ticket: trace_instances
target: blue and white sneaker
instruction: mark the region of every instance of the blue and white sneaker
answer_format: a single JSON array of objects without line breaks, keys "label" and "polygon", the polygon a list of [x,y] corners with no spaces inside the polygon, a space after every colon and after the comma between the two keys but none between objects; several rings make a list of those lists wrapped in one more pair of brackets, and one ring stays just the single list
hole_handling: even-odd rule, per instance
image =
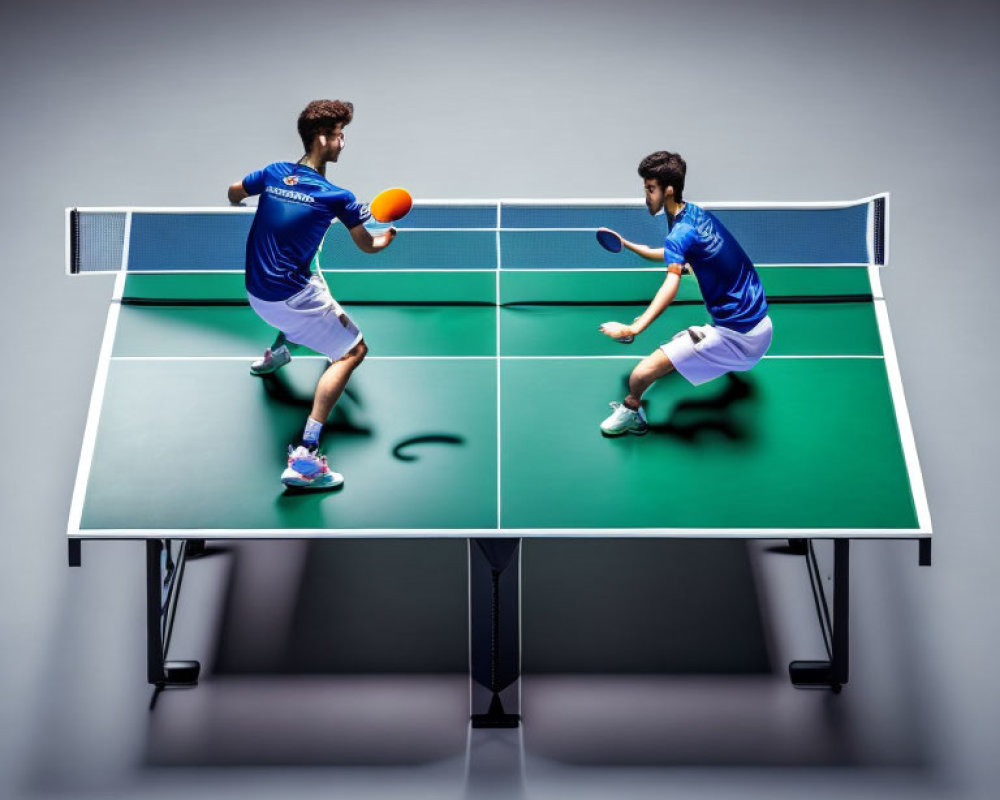
[{"label": "blue and white sneaker", "polygon": [[263,357],[253,362],[250,367],[251,374],[261,376],[273,373],[290,362],[292,358],[289,348],[285,345],[282,345],[274,349],[269,348],[265,350]]},{"label": "blue and white sneaker", "polygon": [[344,480],[343,476],[329,469],[326,457],[319,454],[318,450],[313,450],[301,445],[297,447],[290,445],[288,451],[288,464],[281,476],[281,480],[284,485],[290,487],[319,490],[336,488],[343,484]]},{"label": "blue and white sneaker", "polygon": [[641,407],[636,411],[629,408],[623,404],[616,402],[609,403],[614,412],[600,424],[601,433],[608,436],[617,436],[627,432],[639,435],[645,434],[648,430],[648,426],[643,409]]}]

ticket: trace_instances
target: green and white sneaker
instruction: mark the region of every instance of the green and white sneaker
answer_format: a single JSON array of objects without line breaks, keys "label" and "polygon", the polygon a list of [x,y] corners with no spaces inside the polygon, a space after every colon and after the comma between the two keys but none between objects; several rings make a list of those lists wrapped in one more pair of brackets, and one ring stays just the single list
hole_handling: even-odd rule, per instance
[{"label": "green and white sneaker", "polygon": [[641,407],[636,411],[629,408],[623,404],[611,401],[610,406],[613,410],[612,414],[601,423],[600,427],[603,434],[609,436],[617,436],[627,432],[639,435],[645,434],[648,430],[648,426],[644,412]]},{"label": "green and white sneaker", "polygon": [[273,373],[290,362],[292,358],[290,351],[286,345],[282,345],[275,349],[267,348],[262,358],[252,362],[250,368],[251,374],[261,376]]},{"label": "green and white sneaker", "polygon": [[318,450],[312,450],[302,445],[295,447],[290,445],[288,451],[288,459],[287,466],[281,476],[281,480],[284,485],[289,487],[320,490],[336,488],[343,484],[344,480],[343,476],[329,469],[326,457],[319,454]]}]

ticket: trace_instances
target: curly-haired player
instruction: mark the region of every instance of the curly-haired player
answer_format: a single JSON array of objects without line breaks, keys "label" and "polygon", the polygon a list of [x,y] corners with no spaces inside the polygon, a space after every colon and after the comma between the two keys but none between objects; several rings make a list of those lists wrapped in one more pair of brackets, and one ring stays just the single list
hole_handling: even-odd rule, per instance
[{"label": "curly-haired player", "polygon": [[278,337],[262,358],[250,366],[255,376],[272,373],[292,360],[286,341],[303,345],[327,356],[331,363],[316,385],[313,405],[299,443],[289,446],[287,466],[280,478],[286,486],[328,490],[344,483],[341,475],[332,471],[318,449],[321,430],[354,370],[361,364],[368,350],[360,331],[331,295],[320,272],[312,273],[310,266],[333,218],[340,219],[361,251],[373,254],[389,245],[395,234],[394,228],[374,238],[362,224],[370,218],[368,207],[358,202],[352,193],[331,183],[325,177],[326,164],[337,161],[345,145],[344,127],[353,119],[353,104],[336,100],[319,100],[309,103],[298,118],[298,130],[305,152],[297,163],[275,162],[229,186],[228,200],[235,205],[253,194],[261,197],[248,238],[246,256],[246,287],[250,304],[262,319],[279,331]]}]

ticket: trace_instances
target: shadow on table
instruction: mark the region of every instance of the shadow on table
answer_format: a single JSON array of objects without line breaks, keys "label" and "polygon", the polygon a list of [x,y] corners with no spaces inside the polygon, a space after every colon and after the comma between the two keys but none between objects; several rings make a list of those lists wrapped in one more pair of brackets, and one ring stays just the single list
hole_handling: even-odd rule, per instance
[{"label": "shadow on table", "polygon": [[708,397],[682,400],[675,405],[666,420],[660,421],[650,418],[649,427],[651,432],[675,437],[690,443],[696,441],[705,434],[717,434],[733,441],[743,441],[751,436],[750,430],[737,414],[738,406],[753,399],[757,391],[751,380],[734,373],[729,373],[719,379],[721,387]]},{"label": "shadow on table", "polygon": [[[357,423],[354,418],[364,404],[358,388],[348,384],[342,396],[334,408],[325,426],[326,433],[334,433],[358,436],[372,436],[372,428]],[[306,416],[313,405],[313,387],[296,387],[286,374],[280,371],[260,378],[266,394],[273,402],[302,409]],[[294,441],[301,433],[300,428],[288,433],[289,441]],[[320,362],[325,366],[326,362]]]}]

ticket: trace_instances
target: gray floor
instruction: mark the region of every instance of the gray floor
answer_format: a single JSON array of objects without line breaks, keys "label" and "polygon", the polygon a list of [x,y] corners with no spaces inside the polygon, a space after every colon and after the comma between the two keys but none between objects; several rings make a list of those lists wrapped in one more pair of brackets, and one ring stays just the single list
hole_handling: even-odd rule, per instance
[{"label": "gray floor", "polygon": [[[352,3],[180,2],[155,4],[115,2],[5,3],[0,10],[0,167],[5,178],[2,248],[5,376],[1,404],[4,556],[0,584],[0,797],[27,797],[552,797],[995,797],[1000,790],[995,741],[1000,700],[994,573],[1000,550],[995,533],[996,358],[987,350],[997,287],[994,236],[998,214],[998,14],[988,2],[910,3],[666,2]],[[696,200],[817,200],[892,191],[891,262],[883,280],[935,527],[934,567],[917,568],[915,547],[873,543],[855,546],[853,662],[850,687],[838,697],[787,688],[782,661],[813,647],[809,593],[797,564],[757,548],[752,554],[772,671],[724,675],[707,672],[612,676],[539,673],[524,680],[525,725],[519,734],[467,733],[464,680],[454,674],[224,673],[213,670],[221,638],[252,624],[283,631],[279,609],[231,601],[233,553],[191,564],[177,645],[210,665],[202,687],[163,694],[152,712],[143,676],[142,551],[135,543],[86,547],[84,569],[67,569],[63,533],[111,283],[103,277],[63,277],[62,209],[69,205],[202,205],[222,202],[225,186],[266,161],[298,155],[292,120],[305,101],[320,96],[349,97],[358,109],[335,180],[365,196],[397,183],[424,197],[636,196],[636,161],[654,148],[677,149],[689,162],[688,196]],[[260,643],[280,654],[280,638]]]}]

